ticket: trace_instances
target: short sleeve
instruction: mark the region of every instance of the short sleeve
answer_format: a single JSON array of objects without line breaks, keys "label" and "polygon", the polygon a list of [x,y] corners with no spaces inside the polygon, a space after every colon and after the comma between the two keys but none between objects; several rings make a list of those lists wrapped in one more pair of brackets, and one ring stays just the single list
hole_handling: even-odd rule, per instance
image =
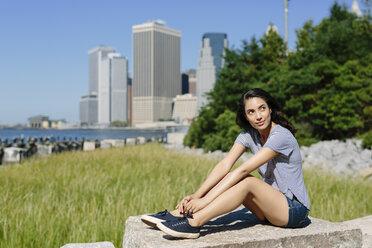
[{"label": "short sleeve", "polygon": [[244,129],[238,136],[235,141],[235,143],[237,143],[243,145],[245,147],[250,148],[250,141],[251,137],[249,133],[247,133]]},{"label": "short sleeve", "polygon": [[293,143],[291,137],[287,132],[277,131],[273,131],[270,135],[264,146],[265,147],[269,148],[286,156],[290,156],[289,155],[293,150]]}]

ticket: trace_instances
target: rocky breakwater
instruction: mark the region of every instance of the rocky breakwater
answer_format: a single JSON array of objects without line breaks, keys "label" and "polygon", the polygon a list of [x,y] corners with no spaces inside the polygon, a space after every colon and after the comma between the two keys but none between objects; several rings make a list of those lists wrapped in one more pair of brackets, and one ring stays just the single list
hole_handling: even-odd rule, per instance
[{"label": "rocky breakwater", "polygon": [[[367,177],[372,180],[372,149],[364,149],[362,146],[362,141],[357,139],[349,139],[345,141],[338,140],[322,141],[312,145],[309,147],[302,146],[301,151],[303,162],[303,168],[319,168],[341,175]],[[215,159],[221,159],[228,153],[217,150],[213,152],[209,152],[205,153],[201,148],[192,149],[179,144],[165,144],[166,148],[179,152],[184,152],[190,154],[200,155]],[[247,160],[253,153],[248,152],[243,154],[240,160],[243,161]]]},{"label": "rocky breakwater", "polygon": [[333,140],[319,142],[308,147],[301,147],[301,151],[303,160],[303,166],[306,168],[315,167],[319,167],[330,172],[345,175],[369,177],[371,179],[370,175],[372,174],[372,149],[364,149],[362,146],[362,141],[357,139],[349,139],[345,141]]}]

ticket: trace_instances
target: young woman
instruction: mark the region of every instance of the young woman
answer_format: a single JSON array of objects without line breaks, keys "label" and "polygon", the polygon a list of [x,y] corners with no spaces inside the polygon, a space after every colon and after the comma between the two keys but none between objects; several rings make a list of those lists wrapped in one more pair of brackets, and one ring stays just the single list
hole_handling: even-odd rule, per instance
[{"label": "young woman", "polygon": [[[151,226],[157,227],[170,236],[185,238],[198,238],[200,234],[200,227],[210,220],[235,209],[242,204],[260,219],[269,221],[272,225],[284,227],[301,227],[305,225],[310,207],[308,196],[303,180],[302,161],[299,146],[293,135],[295,129],[288,120],[284,117],[276,100],[263,90],[257,88],[248,91],[241,97],[239,107],[237,111],[236,122],[243,130],[237,138],[233,146],[225,158],[217,164],[200,188],[193,194],[185,197],[170,214],[167,210],[151,215],[145,215],[141,217],[142,221]],[[248,148],[255,154],[236,169],[230,172],[231,168],[238,159]],[[249,174],[257,169],[263,180],[256,178]]]}]

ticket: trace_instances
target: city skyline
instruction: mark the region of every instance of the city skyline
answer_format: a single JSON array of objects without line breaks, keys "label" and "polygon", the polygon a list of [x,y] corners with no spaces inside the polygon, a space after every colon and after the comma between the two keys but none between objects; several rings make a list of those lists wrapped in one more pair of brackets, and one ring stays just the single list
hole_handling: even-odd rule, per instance
[{"label": "city skyline", "polygon": [[[0,27],[3,34],[0,43],[2,51],[0,62],[0,125],[22,123],[27,123],[27,118],[41,114],[47,114],[53,119],[65,119],[71,122],[79,121],[79,98],[88,92],[89,72],[87,53],[92,47],[103,45],[116,48],[118,53],[128,58],[130,75],[133,75],[133,50],[131,27],[136,24],[159,19],[164,20],[168,26],[181,31],[181,72],[197,68],[200,41],[203,33],[214,32],[222,32],[228,35],[229,47],[240,48],[242,40],[249,40],[254,36],[260,39],[271,22],[277,26],[280,34],[284,38],[284,4],[281,0],[254,1],[189,1],[184,3],[169,1],[137,1],[133,3],[113,0],[109,2],[93,1],[19,1],[2,1],[0,12]],[[295,29],[301,28],[306,21],[312,18],[315,25],[329,15],[329,10],[334,0],[299,1],[291,0],[288,7],[289,47],[295,47]],[[345,3],[349,10],[354,0],[339,0],[340,5]],[[358,0],[359,6],[362,11],[367,8]]]}]

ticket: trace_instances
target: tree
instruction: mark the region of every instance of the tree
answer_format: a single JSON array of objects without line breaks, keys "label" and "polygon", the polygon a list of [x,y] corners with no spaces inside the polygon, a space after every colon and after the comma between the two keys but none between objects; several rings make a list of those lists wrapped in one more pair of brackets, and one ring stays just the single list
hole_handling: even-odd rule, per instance
[{"label": "tree", "polygon": [[322,20],[320,24],[315,26],[311,20],[305,23],[302,29],[297,30],[296,52],[292,52],[287,55],[285,43],[276,32],[270,32],[258,40],[253,37],[250,42],[243,41],[242,48],[235,50],[231,49],[226,51],[225,66],[220,72],[219,76],[214,88],[208,95],[209,103],[199,114],[198,118],[191,125],[184,143],[190,146],[204,147],[205,150],[228,149],[227,135],[236,133],[236,130],[230,132],[230,126],[235,126],[233,120],[240,96],[249,89],[257,87],[265,89],[275,97],[280,103],[288,117],[298,128],[302,128],[297,137],[301,139],[306,139],[308,144],[316,139],[339,139],[348,138],[369,131],[372,124],[372,33],[371,15],[366,15],[361,18],[348,12],[345,6],[340,6],[337,2],[330,8],[330,16]]}]

